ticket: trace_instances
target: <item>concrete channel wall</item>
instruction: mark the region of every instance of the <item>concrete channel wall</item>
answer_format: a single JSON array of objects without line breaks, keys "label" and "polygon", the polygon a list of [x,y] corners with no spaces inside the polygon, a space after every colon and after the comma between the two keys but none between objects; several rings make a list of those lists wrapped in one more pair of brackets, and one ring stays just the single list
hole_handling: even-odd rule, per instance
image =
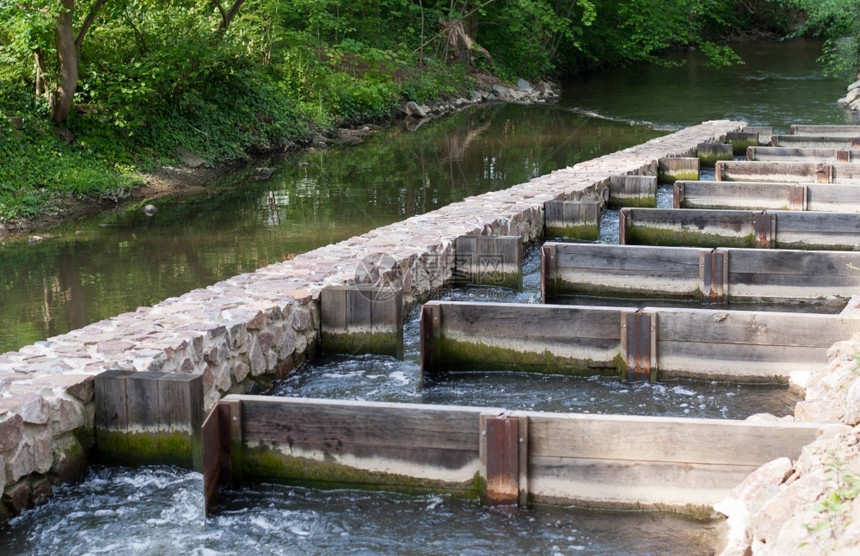
[{"label": "concrete channel wall", "polygon": [[502,191],[488,193],[297,256],[292,260],[272,265],[133,311],[0,355],[0,489],[4,494],[0,520],[50,496],[53,484],[81,477],[94,443],[94,377],[107,370],[202,375],[204,410],[207,414],[226,393],[252,393],[257,385],[287,375],[317,349],[320,321],[319,294],[327,286],[395,279],[402,283],[405,306],[427,299],[451,280],[455,238],[465,235],[519,235],[525,243],[539,238],[543,232],[543,204],[549,200],[602,200],[612,174],[655,175],[659,158],[693,156],[697,144],[718,141],[729,132],[741,129],[745,123],[725,120],[703,123],[625,150],[565,168]]}]

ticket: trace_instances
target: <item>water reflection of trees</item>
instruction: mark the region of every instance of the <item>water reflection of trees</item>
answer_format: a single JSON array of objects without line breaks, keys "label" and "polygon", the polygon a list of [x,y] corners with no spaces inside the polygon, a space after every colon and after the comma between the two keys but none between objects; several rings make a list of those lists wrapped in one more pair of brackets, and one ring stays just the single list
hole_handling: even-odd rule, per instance
[{"label": "water reflection of trees", "polygon": [[36,246],[4,244],[0,261],[0,352],[18,347],[224,279],[416,214],[425,213],[466,197],[508,187],[564,166],[647,140],[657,133],[623,124],[597,121],[555,108],[496,105],[466,111],[422,126],[414,132],[382,131],[360,146],[310,154],[301,159],[284,159],[271,180],[255,181],[252,168],[233,174],[195,197],[159,199],[156,217],[148,217],[138,210],[119,211],[83,221]]}]

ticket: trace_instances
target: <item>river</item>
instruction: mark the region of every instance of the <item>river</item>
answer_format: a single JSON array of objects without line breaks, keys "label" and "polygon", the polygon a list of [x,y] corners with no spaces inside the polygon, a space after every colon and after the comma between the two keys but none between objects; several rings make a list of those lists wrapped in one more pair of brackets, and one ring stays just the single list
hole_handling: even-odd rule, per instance
[{"label": "river", "polygon": [[[687,64],[672,69],[643,65],[591,75],[563,85],[564,97],[553,106],[492,105],[475,108],[424,125],[411,133],[394,125],[361,145],[259,163],[277,168],[270,180],[255,181],[252,168],[224,178],[199,196],[158,199],[156,216],[148,217],[138,210],[116,210],[41,234],[48,239],[33,247],[18,239],[0,245],[0,272],[4,293],[0,301],[0,353],[232,276],[475,194],[508,187],[553,170],[614,151],[704,119],[736,118],[786,131],[791,123],[845,123],[845,116],[834,100],[844,93],[844,84],[820,78],[815,60],[821,43],[795,40],[785,44],[750,44],[737,48],[747,64],[724,70],[707,69],[699,52],[678,54]],[[203,518],[201,475],[172,468],[132,470],[94,467],[84,484],[62,486],[48,503],[13,520],[0,534],[0,553],[21,554],[288,554],[373,553],[706,554],[713,550],[715,524],[671,515],[589,511],[539,506],[515,513],[490,511],[473,503],[434,495],[414,497],[379,493],[333,492],[265,485],[233,494],[215,518]],[[499,375],[483,391],[462,380],[422,392],[398,363],[372,359],[370,366],[335,358],[323,360],[279,386],[281,394],[328,395],[340,388],[350,397],[498,404],[525,403],[521,407],[553,411],[638,412],[645,413],[735,418],[740,397],[778,414],[789,411],[793,400],[778,388],[761,396],[758,390],[684,382],[630,387],[599,380],[586,380],[559,404],[546,399],[560,388],[556,378],[518,379]],[[535,393],[526,400],[520,395],[527,388]]]}]

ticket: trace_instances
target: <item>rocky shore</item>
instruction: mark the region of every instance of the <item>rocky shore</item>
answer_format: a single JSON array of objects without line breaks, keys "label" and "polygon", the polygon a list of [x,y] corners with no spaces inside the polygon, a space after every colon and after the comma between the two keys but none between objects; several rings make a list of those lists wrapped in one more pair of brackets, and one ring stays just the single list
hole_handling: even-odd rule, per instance
[{"label": "rocky shore", "polygon": [[[780,555],[857,554],[860,545],[860,438],[860,338],[855,337],[833,345],[828,353],[829,364],[814,373],[792,377],[792,387],[805,389],[805,399],[796,405],[794,421],[819,423],[829,431],[818,440],[806,446],[796,461],[780,458],[761,467],[733,490],[727,498],[715,505],[715,509],[727,516],[727,543],[722,556],[761,555]],[[860,298],[855,297],[844,312],[857,314]],[[750,419],[776,419],[771,416],[754,416]]]},{"label": "rocky shore", "polygon": [[838,100],[837,103],[848,111],[850,111],[855,118],[860,117],[860,79],[848,86],[848,90],[846,95]]}]

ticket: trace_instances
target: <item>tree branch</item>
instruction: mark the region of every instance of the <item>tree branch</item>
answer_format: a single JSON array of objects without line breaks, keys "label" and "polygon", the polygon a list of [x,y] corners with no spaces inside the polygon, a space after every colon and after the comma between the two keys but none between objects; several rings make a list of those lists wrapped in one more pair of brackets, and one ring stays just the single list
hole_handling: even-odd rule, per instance
[{"label": "tree branch", "polygon": [[86,17],[74,42],[76,50],[80,50],[84,38],[92,24],[97,16],[100,9],[106,2],[108,0],[97,0]]}]

